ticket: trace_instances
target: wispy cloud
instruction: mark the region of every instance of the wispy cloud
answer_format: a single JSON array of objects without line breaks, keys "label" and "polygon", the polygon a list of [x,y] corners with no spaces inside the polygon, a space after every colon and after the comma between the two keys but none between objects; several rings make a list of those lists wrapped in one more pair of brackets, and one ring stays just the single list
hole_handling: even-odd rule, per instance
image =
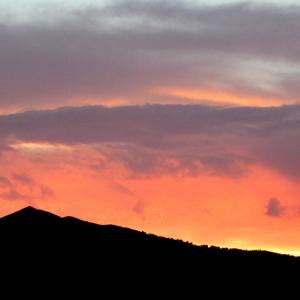
[{"label": "wispy cloud", "polygon": [[6,188],[11,186],[12,184],[10,180],[6,177],[2,176],[0,176],[0,187],[2,188]]},{"label": "wispy cloud", "polygon": [[2,176],[0,176],[0,199],[12,201],[25,201],[29,203],[38,200],[53,199],[56,197],[54,192],[49,186],[41,184],[37,182],[28,174],[23,172],[19,174],[17,173],[11,175],[10,178]]},{"label": "wispy cloud", "polygon": [[145,201],[142,197],[138,195],[130,189],[122,184],[119,183],[113,180],[110,180],[109,182],[111,187],[116,191],[120,193],[133,199],[136,201],[132,209],[133,212],[137,214],[143,214],[145,210]]}]

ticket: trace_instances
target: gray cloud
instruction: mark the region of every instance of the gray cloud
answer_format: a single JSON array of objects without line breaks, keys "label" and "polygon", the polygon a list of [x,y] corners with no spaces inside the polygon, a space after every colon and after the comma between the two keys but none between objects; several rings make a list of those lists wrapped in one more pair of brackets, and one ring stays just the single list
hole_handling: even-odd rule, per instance
[{"label": "gray cloud", "polygon": [[250,5],[245,3],[209,7],[188,5],[181,1],[128,1],[112,1],[110,5],[103,8],[93,7],[70,11],[60,12],[60,19],[51,18],[46,22],[37,17],[35,22],[22,24],[0,23],[0,99],[2,107],[14,107],[23,108],[72,103],[78,98],[88,101],[92,98],[99,98],[103,102],[118,98],[122,98],[132,103],[161,100],[160,94],[154,96],[152,92],[155,88],[172,86],[212,88],[270,97],[283,97],[289,101],[297,102],[298,92],[297,83],[300,53],[299,23],[300,7],[280,7],[269,5]]},{"label": "gray cloud", "polygon": [[[2,143],[12,147],[15,143],[47,143],[69,145],[89,145],[106,159],[93,162],[91,167],[98,171],[117,161],[133,172],[131,176],[154,176],[168,174],[179,176],[196,176],[201,173],[211,176],[224,176],[239,177],[247,173],[251,164],[262,164],[290,177],[299,178],[300,174],[299,168],[295,162],[299,161],[300,145],[299,139],[300,131],[300,106],[286,106],[274,108],[236,107],[219,107],[200,105],[147,105],[109,108],[100,106],[95,106],[28,112],[4,116],[0,116],[0,139]],[[24,181],[25,178],[19,176],[14,179]]]},{"label": "gray cloud", "polygon": [[265,212],[267,216],[272,217],[279,217],[283,216],[283,215],[285,211],[285,207],[281,205],[280,201],[276,198],[274,197],[270,199],[267,205],[267,207],[266,212]]}]

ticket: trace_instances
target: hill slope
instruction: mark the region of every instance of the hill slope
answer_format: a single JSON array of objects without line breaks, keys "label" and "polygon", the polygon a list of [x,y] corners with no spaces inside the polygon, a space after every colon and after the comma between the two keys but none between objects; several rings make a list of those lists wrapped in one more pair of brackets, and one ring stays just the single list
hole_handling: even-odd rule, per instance
[{"label": "hill slope", "polygon": [[277,274],[300,274],[300,259],[295,257],[262,251],[244,251],[235,249],[231,250],[215,247],[197,246],[184,242],[160,237],[126,228],[110,225],[99,225],[83,221],[70,217],[62,218],[47,212],[28,207],[17,212],[0,219],[0,229],[1,255],[19,262],[30,261],[29,267],[36,266],[38,260],[45,270],[53,266],[59,267],[83,269],[92,268],[106,272],[113,269],[118,272],[130,270],[140,274],[146,274],[155,270],[159,276],[186,276],[187,272],[196,272],[204,276],[214,275],[221,276],[243,276],[255,272],[261,276],[273,276]]}]

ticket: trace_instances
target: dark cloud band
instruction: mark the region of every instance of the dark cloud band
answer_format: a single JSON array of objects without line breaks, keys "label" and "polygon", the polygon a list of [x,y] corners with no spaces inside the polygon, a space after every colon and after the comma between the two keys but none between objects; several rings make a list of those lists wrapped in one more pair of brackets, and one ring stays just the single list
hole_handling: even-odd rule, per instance
[{"label": "dark cloud band", "polygon": [[101,152],[110,160],[119,160],[127,167],[138,173],[155,174],[171,173],[176,174],[181,172],[191,176],[196,175],[200,172],[205,172],[211,175],[240,176],[246,171],[248,166],[254,163],[264,164],[290,176],[300,177],[299,169],[294,162],[299,160],[300,110],[300,106],[286,106],[275,108],[233,107],[219,107],[199,105],[146,105],[109,108],[101,106],[93,106],[40,111],[33,111],[0,117],[0,141],[6,148],[15,143],[43,143],[60,144],[72,146],[80,144],[90,146]]}]

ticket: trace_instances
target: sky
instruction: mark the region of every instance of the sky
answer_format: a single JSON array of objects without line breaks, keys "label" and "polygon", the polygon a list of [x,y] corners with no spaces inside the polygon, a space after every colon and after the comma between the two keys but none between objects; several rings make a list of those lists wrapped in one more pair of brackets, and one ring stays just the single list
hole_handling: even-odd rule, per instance
[{"label": "sky", "polygon": [[201,244],[248,249],[264,249],[284,253],[300,255],[300,101],[299,95],[300,45],[300,1],[208,1],[80,0],[72,1],[28,0],[0,1],[0,217],[30,204],[63,216],[70,215],[101,224],[115,224]]}]

